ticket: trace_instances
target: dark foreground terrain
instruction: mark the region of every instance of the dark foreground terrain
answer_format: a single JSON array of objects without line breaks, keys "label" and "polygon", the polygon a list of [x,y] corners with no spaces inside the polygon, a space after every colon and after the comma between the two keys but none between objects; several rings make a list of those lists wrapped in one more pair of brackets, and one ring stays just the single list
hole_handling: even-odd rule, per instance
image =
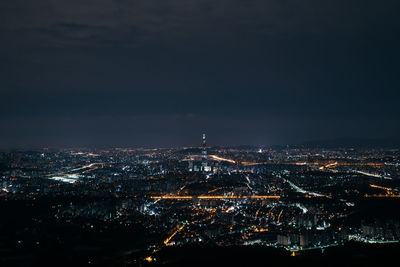
[{"label": "dark foreground terrain", "polygon": [[84,262],[84,259],[77,252],[55,253],[53,249],[28,257],[21,256],[14,258],[3,258],[0,262],[2,266],[114,266],[394,266],[398,264],[398,257],[400,250],[399,244],[376,245],[370,245],[354,243],[350,243],[343,247],[329,248],[324,251],[318,250],[303,252],[295,256],[291,256],[289,252],[279,249],[256,247],[228,247],[206,248],[195,247],[177,248],[168,248],[159,253],[155,262],[150,263],[144,262],[130,262],[129,258],[121,259],[105,259],[101,262]]},{"label": "dark foreground terrain", "polygon": [[400,247],[398,244],[382,245],[371,245],[350,243],[342,247],[329,248],[324,251],[318,250],[303,252],[295,256],[290,256],[289,252],[282,250],[270,248],[252,247],[211,248],[173,248],[165,250],[159,255],[158,262],[153,265],[178,266],[275,266],[386,266],[392,266],[398,264],[398,256],[400,252]]}]

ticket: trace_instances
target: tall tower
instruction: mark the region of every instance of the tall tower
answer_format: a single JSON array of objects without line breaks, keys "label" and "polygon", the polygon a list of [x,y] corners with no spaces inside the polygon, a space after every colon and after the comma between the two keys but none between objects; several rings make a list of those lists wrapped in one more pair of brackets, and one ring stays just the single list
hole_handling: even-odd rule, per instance
[{"label": "tall tower", "polygon": [[203,133],[202,138],[202,164],[201,162],[202,167],[202,171],[206,171],[207,167],[207,158],[206,141],[206,134]]}]

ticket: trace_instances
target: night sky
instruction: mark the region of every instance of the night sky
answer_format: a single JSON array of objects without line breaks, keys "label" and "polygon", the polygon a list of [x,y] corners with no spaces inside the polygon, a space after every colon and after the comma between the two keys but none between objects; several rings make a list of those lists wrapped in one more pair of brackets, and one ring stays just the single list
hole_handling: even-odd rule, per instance
[{"label": "night sky", "polygon": [[199,145],[202,132],[207,132],[210,145],[264,145],[298,143],[310,140],[349,137],[381,138],[400,137],[400,2],[396,0],[373,1],[363,0],[324,1],[319,0],[112,0],[0,0],[0,148],[91,146],[105,147],[112,146],[139,147]]}]

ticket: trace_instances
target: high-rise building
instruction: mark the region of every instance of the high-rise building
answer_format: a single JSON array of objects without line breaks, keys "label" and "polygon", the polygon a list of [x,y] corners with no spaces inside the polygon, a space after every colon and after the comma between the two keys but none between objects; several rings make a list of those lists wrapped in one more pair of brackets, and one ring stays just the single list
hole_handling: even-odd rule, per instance
[{"label": "high-rise building", "polygon": [[201,151],[202,156],[201,169],[203,171],[208,171],[207,156],[206,139],[206,135],[207,134],[203,133],[202,138],[202,153]]},{"label": "high-rise building", "polygon": [[201,162],[197,162],[197,164],[191,161],[190,163],[189,161],[189,171],[193,171],[195,172],[199,171],[204,172],[210,172],[212,171],[212,167],[209,164],[207,158],[207,151],[206,134],[203,133],[202,136],[201,155]]},{"label": "high-rise building", "polygon": [[207,157],[206,142],[206,134],[203,133],[202,138],[202,160],[205,161],[206,161]]}]

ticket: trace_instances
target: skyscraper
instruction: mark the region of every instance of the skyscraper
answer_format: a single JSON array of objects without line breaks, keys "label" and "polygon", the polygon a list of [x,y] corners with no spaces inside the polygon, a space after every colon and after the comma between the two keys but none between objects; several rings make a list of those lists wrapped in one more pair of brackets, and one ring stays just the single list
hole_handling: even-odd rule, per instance
[{"label": "skyscraper", "polygon": [[202,158],[201,167],[201,171],[206,172],[210,172],[211,170],[211,166],[208,166],[207,155],[206,133],[205,135],[203,132],[202,139]]},{"label": "skyscraper", "polygon": [[206,141],[206,134],[203,133],[202,138],[202,171],[206,171],[205,170],[207,166],[207,158]]},{"label": "skyscraper", "polygon": [[189,164],[189,171],[191,171],[198,172],[196,171],[205,172],[210,172],[212,171],[212,167],[208,164],[207,155],[207,151],[206,134],[203,133],[202,136],[201,155],[201,162],[199,161],[194,161],[196,162],[190,161]]}]

